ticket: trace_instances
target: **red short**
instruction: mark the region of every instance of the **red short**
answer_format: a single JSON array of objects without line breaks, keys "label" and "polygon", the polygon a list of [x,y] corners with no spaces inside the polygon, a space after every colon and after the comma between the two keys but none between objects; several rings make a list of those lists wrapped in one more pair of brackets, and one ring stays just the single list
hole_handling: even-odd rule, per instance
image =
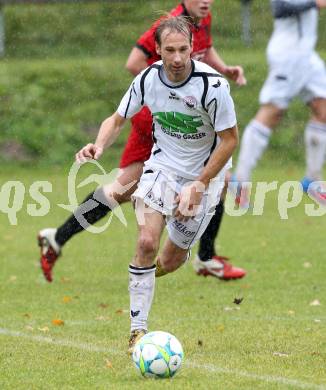
[{"label": "red short", "polygon": [[144,162],[149,159],[151,151],[153,145],[152,132],[152,117],[151,113],[147,107],[144,107],[139,113],[132,117],[131,122],[132,124],[130,133],[128,139],[121,157],[120,164],[120,168],[124,168],[136,162]]}]

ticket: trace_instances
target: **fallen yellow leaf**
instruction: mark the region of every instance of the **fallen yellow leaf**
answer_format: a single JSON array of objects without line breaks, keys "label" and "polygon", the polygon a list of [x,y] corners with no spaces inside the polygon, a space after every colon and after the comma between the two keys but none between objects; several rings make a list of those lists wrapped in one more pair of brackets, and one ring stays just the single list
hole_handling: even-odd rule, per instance
[{"label": "fallen yellow leaf", "polygon": [[73,299],[69,296],[64,296],[63,299],[63,303],[67,303],[71,301]]},{"label": "fallen yellow leaf", "polygon": [[65,277],[61,277],[61,283],[69,283],[71,280],[70,279]]},{"label": "fallen yellow leaf", "polygon": [[108,307],[109,305],[104,303],[100,303],[98,306],[104,309]]},{"label": "fallen yellow leaf", "polygon": [[225,327],[223,327],[225,326],[221,324],[217,326],[217,331],[220,332],[224,332]]},{"label": "fallen yellow leaf", "polygon": [[274,356],[283,357],[287,357],[290,355],[285,353],[279,352],[274,352],[273,354]]},{"label": "fallen yellow leaf", "polygon": [[48,332],[49,330],[50,329],[46,326],[44,327],[40,327],[37,329],[43,332]]},{"label": "fallen yellow leaf", "polygon": [[113,367],[112,362],[108,360],[106,360],[106,367],[112,369]]},{"label": "fallen yellow leaf", "polygon": [[58,326],[62,326],[64,325],[64,321],[60,319],[53,319],[52,322],[53,325]]}]

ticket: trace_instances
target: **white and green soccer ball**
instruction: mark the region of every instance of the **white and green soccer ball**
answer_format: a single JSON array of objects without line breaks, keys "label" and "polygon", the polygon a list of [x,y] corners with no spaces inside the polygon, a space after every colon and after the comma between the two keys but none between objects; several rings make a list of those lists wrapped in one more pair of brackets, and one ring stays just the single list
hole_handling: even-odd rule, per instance
[{"label": "white and green soccer ball", "polygon": [[163,378],[173,377],[180,368],[181,366],[184,355],[182,347],[177,338],[169,333],[161,331],[155,331],[145,334],[136,344],[133,353],[132,358],[136,367],[144,377]]}]

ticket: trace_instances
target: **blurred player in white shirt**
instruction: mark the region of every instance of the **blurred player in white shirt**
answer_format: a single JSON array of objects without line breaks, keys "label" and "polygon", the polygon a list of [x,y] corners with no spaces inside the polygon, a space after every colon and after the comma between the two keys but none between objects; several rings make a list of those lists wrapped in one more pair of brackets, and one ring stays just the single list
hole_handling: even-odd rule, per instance
[{"label": "blurred player in white shirt", "polygon": [[237,202],[243,207],[249,207],[248,187],[241,183],[250,181],[252,171],[268,145],[272,131],[279,123],[284,112],[293,98],[298,97],[311,108],[311,117],[305,128],[306,162],[306,174],[301,183],[305,192],[309,192],[319,203],[326,203],[326,189],[321,185],[323,166],[326,154],[326,71],[324,62],[315,51],[317,39],[318,15],[318,8],[326,8],[326,0],[271,0],[274,19],[274,30],[267,47],[267,56],[269,67],[269,74],[260,93],[259,99],[261,106],[255,117],[246,127],[241,142],[240,154],[235,172],[233,186],[237,188]]}]

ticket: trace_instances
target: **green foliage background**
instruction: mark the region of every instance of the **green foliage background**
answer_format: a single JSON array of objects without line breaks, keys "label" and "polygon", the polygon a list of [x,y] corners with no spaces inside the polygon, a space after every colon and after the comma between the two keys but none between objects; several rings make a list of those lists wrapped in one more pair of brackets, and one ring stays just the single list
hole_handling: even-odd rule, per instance
[{"label": "green foliage background", "polygon": [[[0,62],[0,157],[4,160],[9,141],[24,145],[32,160],[22,168],[11,160],[0,168],[0,184],[15,180],[20,181],[26,190],[17,225],[10,225],[6,212],[0,212],[1,261],[0,284],[0,389],[127,389],[201,389],[254,390],[325,389],[326,341],[325,218],[308,217],[304,206],[313,206],[312,200],[305,196],[298,207],[289,209],[289,219],[279,219],[279,190],[267,193],[264,214],[259,216],[248,213],[240,219],[225,216],[216,247],[219,254],[230,256],[232,263],[249,271],[245,279],[226,283],[210,278],[197,278],[189,262],[176,273],[158,280],[150,320],[150,330],[167,330],[181,339],[186,355],[184,368],[172,382],[141,380],[126,353],[129,326],[127,283],[127,266],[134,253],[137,235],[133,207],[129,204],[122,206],[129,225],[125,228],[115,216],[108,230],[102,234],[80,233],[66,246],[54,272],[54,282],[49,286],[41,276],[35,239],[38,230],[48,226],[59,226],[71,214],[57,205],[67,203],[67,176],[75,151],[86,142],[93,139],[99,124],[115,107],[131,79],[124,67],[127,56],[136,39],[157,16],[160,10],[166,10],[176,4],[176,0],[123,0],[81,4],[28,5],[4,6],[7,36],[6,55]],[[272,26],[268,0],[254,0],[252,17],[253,47],[247,48],[241,43],[240,4],[239,0],[215,0],[213,9],[215,45],[227,62],[243,64],[248,80],[247,88],[232,87],[241,132],[258,108],[257,97],[267,71],[264,52]],[[299,102],[294,102],[273,140],[269,153],[254,174],[254,180],[270,182],[277,180],[280,188],[286,181],[301,178],[303,154],[302,133],[308,115]],[[52,207],[47,215],[32,218],[27,211],[35,202],[28,189],[37,180],[53,183],[53,190],[46,195]],[[117,162],[128,132],[127,128],[117,143],[104,157],[109,168]],[[326,59],[326,10],[321,14],[319,50]],[[92,183],[77,193],[79,202],[94,188]],[[92,172],[87,165],[82,168],[80,182]],[[53,326],[52,319],[64,319],[64,326]],[[244,299],[239,307],[233,303],[235,297]],[[318,299],[321,305],[311,305]]]},{"label": "green foliage background", "polygon": [[[165,10],[170,9],[178,3],[174,0],[164,1],[128,0],[79,4],[7,5],[3,8],[6,28],[6,54],[0,65],[0,149],[4,150],[10,142],[22,144],[32,164],[36,162],[61,164],[71,160],[76,150],[86,142],[93,140],[100,122],[115,109],[124,91],[132,78],[124,68],[125,61],[138,36]],[[252,8],[252,27],[253,45],[246,49],[241,40],[241,9],[239,0],[215,0],[213,7],[213,33],[215,46],[226,61],[233,64],[238,63],[244,66],[248,80],[248,87],[239,89],[233,86],[233,95],[236,102],[240,132],[258,109],[258,94],[267,72],[264,52],[272,27],[268,0],[254,0]],[[303,155],[302,134],[308,115],[299,102],[294,103],[281,126],[281,131],[273,138],[271,152],[273,157],[282,155],[297,162]],[[117,161],[128,133],[127,128],[107,158]],[[320,21],[319,49],[324,50],[326,41],[326,13],[323,12]],[[325,59],[326,50],[322,54]]]}]

